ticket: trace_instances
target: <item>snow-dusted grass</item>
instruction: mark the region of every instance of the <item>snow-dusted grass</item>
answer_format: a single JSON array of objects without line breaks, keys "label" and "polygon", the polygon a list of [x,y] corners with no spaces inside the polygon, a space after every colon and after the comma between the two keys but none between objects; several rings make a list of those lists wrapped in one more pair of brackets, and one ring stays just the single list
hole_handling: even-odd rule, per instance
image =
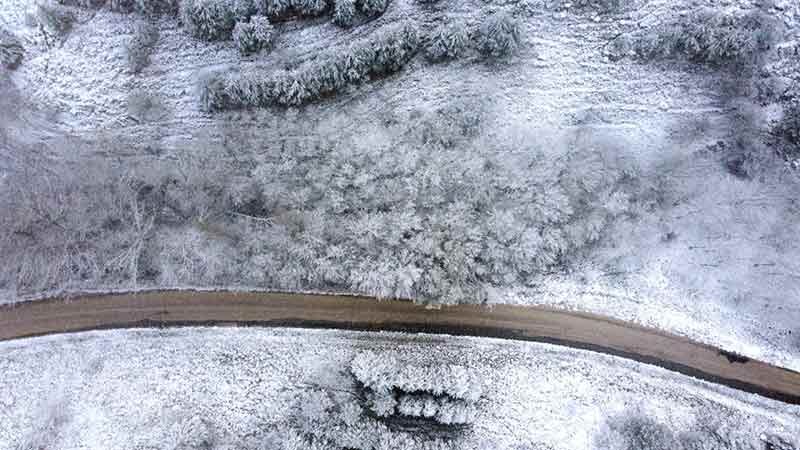
[{"label": "snow-dusted grass", "polygon": [[[190,329],[94,332],[0,343],[0,448],[15,448],[44,435],[49,446],[65,450],[88,448],[95,450],[128,448],[249,449],[276,448],[380,448],[516,449],[525,448],[621,450],[632,447],[631,430],[663,430],[660,434],[712,448],[760,449],[766,441],[797,446],[800,433],[800,409],[621,359],[548,345],[472,338],[384,333],[250,329]],[[351,362],[365,354],[386,358],[405,368],[439,368],[455,364],[465,375],[483,379],[475,421],[467,427],[442,428],[424,424],[405,430],[370,414],[360,397],[350,370]],[[426,379],[425,370],[410,371],[402,377],[416,377],[415,386]]]},{"label": "snow-dusted grass", "polygon": [[[148,237],[148,252],[162,257],[135,282],[128,277],[103,281],[76,279],[59,287],[71,289],[130,286],[266,286],[263,270],[243,276],[226,272],[238,258],[241,241],[231,238],[230,231],[269,224],[258,208],[218,209],[207,195],[220,185],[203,186],[207,179],[233,184],[251,175],[246,170],[226,171],[249,149],[260,155],[290,154],[308,140],[344,142],[368,134],[359,144],[386,147],[384,162],[392,158],[393,143],[408,139],[457,150],[463,147],[458,124],[448,121],[453,99],[464,100],[466,110],[482,112],[483,144],[488,153],[504,142],[534,140],[543,148],[564,149],[559,136],[567,136],[568,147],[584,150],[601,141],[614,142],[645,174],[666,173],[668,183],[646,177],[660,194],[650,199],[660,207],[614,224],[562,270],[491,290],[490,300],[554,304],[646,323],[779,364],[800,368],[797,245],[797,186],[789,174],[767,171],[747,179],[731,173],[725,152],[735,148],[742,127],[731,119],[730,91],[719,87],[742,83],[706,66],[670,60],[643,64],[629,59],[613,62],[604,58],[611,38],[689,10],[685,1],[637,1],[617,14],[590,15],[527,1],[510,4],[447,0],[424,6],[413,0],[392,2],[383,16],[345,31],[331,23],[305,20],[285,22],[272,54],[242,59],[232,42],[207,43],[192,38],[170,17],[156,21],[162,38],[139,78],[128,74],[122,47],[134,30],[135,16],[83,11],[61,46],[47,47],[38,30],[24,25],[30,1],[2,0],[2,22],[26,44],[25,62],[10,76],[28,101],[53,113],[37,117],[20,107],[2,108],[4,124],[15,124],[9,135],[37,144],[56,141],[54,129],[101,142],[99,146],[68,145],[48,148],[60,157],[57,167],[64,172],[68,161],[92,155],[106,155],[153,186],[164,187],[171,204],[165,225]],[[490,14],[507,7],[521,20],[522,48],[503,67],[481,65],[469,57],[434,66],[416,59],[394,76],[339,91],[336,96],[302,108],[206,114],[199,111],[193,86],[200,70],[236,67],[251,69],[293,68],[330,48],[341,48],[392,23],[410,18],[420,23],[424,34],[447,18],[476,28]],[[142,121],[130,114],[129,92],[143,86],[160,98],[165,112],[158,121]],[[797,34],[798,4],[782,0],[774,11]],[[113,257],[125,251],[100,239],[87,241]],[[12,297],[51,288],[4,285]],[[418,132],[390,139],[392,124],[406,124]],[[753,108],[755,126],[769,122],[771,109]],[[727,144],[723,152],[709,153],[705,149],[721,140]],[[11,162],[40,152],[14,151]],[[725,10],[749,9],[751,2],[736,2]],[[186,199],[198,199],[206,208],[196,208]],[[135,243],[135,233],[119,234]],[[433,167],[432,176],[448,175]]]}]

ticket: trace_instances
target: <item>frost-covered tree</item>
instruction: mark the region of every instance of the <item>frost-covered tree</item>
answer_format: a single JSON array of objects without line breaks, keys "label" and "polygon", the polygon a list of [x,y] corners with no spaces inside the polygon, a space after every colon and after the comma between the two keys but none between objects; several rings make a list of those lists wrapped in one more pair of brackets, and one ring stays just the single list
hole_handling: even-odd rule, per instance
[{"label": "frost-covered tree", "polygon": [[333,16],[333,22],[337,25],[341,27],[347,28],[353,25],[356,15],[356,0],[335,0]]},{"label": "frost-covered tree", "polygon": [[288,15],[292,7],[292,0],[262,0],[260,5],[261,13],[270,17],[276,18],[281,17]]},{"label": "frost-covered tree", "polygon": [[230,38],[231,34],[236,23],[235,9],[234,0],[182,0],[180,7],[180,16],[182,22],[193,36],[206,40],[224,40]]},{"label": "frost-covered tree", "polygon": [[112,10],[127,13],[134,12],[148,16],[162,14],[176,14],[179,9],[179,0],[110,0],[109,4]]},{"label": "frost-covered tree", "polygon": [[390,0],[358,0],[357,5],[360,10],[366,15],[372,17],[380,15],[384,13],[388,6]]},{"label": "frost-covered tree", "polygon": [[[264,268],[271,280],[288,285],[344,285],[358,292],[391,297],[408,296],[448,303],[484,301],[495,286],[522,285],[542,273],[563,267],[575,253],[599,240],[610,222],[634,204],[625,200],[635,185],[619,185],[627,175],[616,165],[621,163],[596,151],[568,152],[569,157],[549,158],[533,150],[500,152],[495,149],[480,149],[464,143],[453,149],[396,144],[393,152],[362,148],[355,144],[304,150],[303,158],[290,150],[261,165],[252,174],[262,182],[265,208],[285,221],[280,229],[291,235],[278,246],[263,240],[264,249],[252,249],[254,253],[269,253],[274,265]],[[320,181],[308,185],[308,178]],[[291,256],[302,253],[302,260]]]},{"label": "frost-covered tree", "polygon": [[506,11],[499,11],[487,17],[481,25],[476,34],[476,47],[485,57],[500,58],[507,57],[515,53],[521,44],[521,27],[519,21]]},{"label": "frost-covered tree", "polygon": [[246,55],[265,50],[270,50],[275,36],[275,30],[267,17],[261,16],[253,16],[248,23],[241,22],[237,23],[233,31],[233,38],[234,42],[241,54]]},{"label": "frost-covered tree", "polygon": [[370,389],[377,391],[389,391],[395,387],[393,378],[400,369],[397,359],[392,354],[381,354],[369,351],[359,353],[351,362],[350,370],[358,381]]},{"label": "frost-covered tree", "polygon": [[440,423],[448,425],[460,425],[472,423],[477,415],[477,409],[473,403],[460,400],[456,400],[445,397],[437,397],[427,394],[406,394],[400,396],[397,400],[396,410],[398,414],[409,417],[424,418],[432,419]]},{"label": "frost-covered tree", "polygon": [[141,21],[136,24],[132,35],[125,45],[125,53],[127,60],[129,70],[133,73],[139,73],[150,63],[150,56],[159,38],[159,32],[156,26],[146,21]]},{"label": "frost-covered tree", "polygon": [[369,391],[366,397],[366,402],[371,410],[380,417],[387,417],[395,414],[397,403],[397,401],[392,391],[386,390],[380,390],[376,391]]},{"label": "frost-covered tree", "polygon": [[359,383],[376,392],[398,390],[408,392],[426,392],[432,395],[441,396],[473,402],[481,396],[483,381],[480,376],[469,371],[462,366],[452,365],[419,367],[402,364],[399,357],[391,352],[376,352],[367,351],[359,353],[351,362],[350,371]]},{"label": "frost-covered tree", "polygon": [[0,65],[5,68],[13,70],[19,66],[22,61],[24,54],[24,47],[18,38],[4,29],[0,28]]},{"label": "frost-covered tree", "polygon": [[299,105],[336,92],[348,85],[363,81],[369,76],[381,76],[400,70],[417,52],[419,41],[416,26],[409,22],[402,22],[385,28],[369,38],[354,43],[344,49],[334,49],[291,71],[283,71],[270,74],[262,74],[258,72],[225,73],[205,78],[201,84],[200,94],[202,107],[210,111],[238,107],[280,105]]},{"label": "frost-covered tree", "polygon": [[456,58],[464,53],[468,47],[469,43],[469,33],[466,25],[462,22],[452,22],[438,27],[429,34],[425,48],[425,55],[428,60],[434,62],[438,62],[450,59]]},{"label": "frost-covered tree", "polygon": [[275,19],[282,18],[293,15],[313,17],[321,15],[328,11],[330,7],[330,0],[262,0],[260,5],[261,13]]},{"label": "frost-covered tree", "polygon": [[628,38],[626,46],[630,47],[638,57],[646,59],[682,57],[695,62],[719,66],[730,64],[740,65],[751,65],[767,50],[773,46],[776,36],[774,19],[755,9],[744,13],[733,13],[711,8],[701,8],[684,15],[665,20]]},{"label": "frost-covered tree", "polygon": [[237,22],[246,22],[252,16],[258,15],[260,11],[260,2],[257,0],[234,0],[233,5],[234,12],[234,16]]},{"label": "frost-covered tree", "polygon": [[328,0],[292,0],[291,5],[292,9],[300,16],[308,16],[313,17],[321,15],[328,11],[330,5]]}]

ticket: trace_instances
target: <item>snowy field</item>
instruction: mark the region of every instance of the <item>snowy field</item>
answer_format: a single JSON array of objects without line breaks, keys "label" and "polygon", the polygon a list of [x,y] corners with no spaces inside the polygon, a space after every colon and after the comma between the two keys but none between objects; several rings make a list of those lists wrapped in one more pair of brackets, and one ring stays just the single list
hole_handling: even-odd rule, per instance
[{"label": "snowy field", "polygon": [[[0,448],[28,450],[34,448],[68,450],[223,449],[232,450],[329,448],[571,449],[716,449],[775,449],[788,450],[800,446],[800,409],[623,359],[549,345],[488,339],[422,335],[281,329],[188,328],[167,330],[131,330],[92,332],[0,343]],[[406,423],[400,426],[372,415],[358,399],[350,362],[366,352],[378,356],[378,361],[392,360],[397,371],[412,372],[414,386],[457,384],[469,377],[477,397],[475,417],[468,426],[448,426]],[[457,379],[424,379],[429,370],[458,366]]]},{"label": "snowy field", "polygon": [[[35,133],[101,141],[91,155],[117,161],[149,184],[159,175],[189,180],[208,169],[210,179],[238,182],[242,175],[211,171],[228,163],[201,150],[250,134],[271,147],[252,151],[256,190],[271,193],[263,175],[275,173],[270,157],[304,139],[329,140],[380,149],[383,166],[401,165],[391,152],[409,140],[420,116],[433,123],[443,120],[436,112],[475,108],[481,115],[480,133],[471,146],[512,153],[548,149],[546,165],[572,147],[613,145],[613,153],[638,168],[641,184],[657,186],[659,208],[642,215],[641,209],[603,225],[601,238],[570,256],[566,269],[500,285],[490,291],[489,302],[553,305],[598,313],[653,326],[800,371],[800,262],[797,177],[770,172],[749,180],[733,176],[710,146],[736,141],[740,125],[732,111],[744,104],[752,116],[748,126],[763,127],[775,113],[775,108],[752,105],[730,74],[683,62],[610,61],[604,53],[611,38],[696,4],[731,10],[762,2],[700,1],[632,1],[620,13],[598,14],[565,7],[562,1],[441,1],[430,7],[411,0],[394,0],[382,17],[346,32],[325,21],[293,21],[284,23],[273,54],[241,58],[231,42],[202,42],[192,38],[169,17],[157,20],[160,36],[149,65],[139,76],[127,72],[122,47],[135,28],[136,17],[103,11],[79,11],[73,29],[61,44],[47,49],[26,17],[32,4],[24,0],[0,0],[0,23],[24,40],[27,50],[24,63],[9,76],[26,101],[48,112],[46,127],[27,117]],[[336,47],[402,19],[415,19],[426,28],[446,17],[475,25],[490,12],[506,8],[523,19],[523,47],[512,60],[495,66],[468,58],[434,66],[415,59],[402,73],[343,92],[335,98],[301,108],[206,113],[199,110],[195,86],[199,73],[208,68],[280,65],[305,58],[326,47]],[[131,254],[131,247],[156,262],[124,280],[70,277],[42,286],[23,286],[27,280],[9,282],[1,301],[52,289],[153,288],[168,286],[325,290],[333,285],[289,278],[307,272],[313,258],[299,250],[296,266],[283,261],[264,267],[257,233],[243,230],[246,221],[215,210],[207,191],[186,189],[175,194],[174,204],[189,198],[208,203],[183,205],[187,218],[167,217],[146,235],[121,238],[123,246],[87,250],[79,257],[102,259]],[[798,5],[778,0],[772,10],[787,30],[783,47],[796,44]],[[143,93],[159,100],[146,119],[131,110],[132,98]],[[81,160],[85,148],[68,142],[59,158]],[[57,258],[43,252],[25,263],[34,270]],[[376,234],[400,240],[403,230],[390,223],[394,236],[382,229]],[[381,273],[369,259],[362,269],[365,274]],[[42,238],[50,250],[64,243],[53,231],[54,243]],[[276,281],[275,276],[274,266],[292,273]],[[303,242],[326,242],[325,237],[303,236]],[[335,229],[345,228],[334,219],[322,225]],[[245,148],[237,148],[236,158],[247,158]],[[434,154],[440,149],[421,148],[415,151]],[[362,166],[367,173],[381,164]],[[326,269],[348,271],[335,264]],[[462,301],[476,301],[467,292]]]}]

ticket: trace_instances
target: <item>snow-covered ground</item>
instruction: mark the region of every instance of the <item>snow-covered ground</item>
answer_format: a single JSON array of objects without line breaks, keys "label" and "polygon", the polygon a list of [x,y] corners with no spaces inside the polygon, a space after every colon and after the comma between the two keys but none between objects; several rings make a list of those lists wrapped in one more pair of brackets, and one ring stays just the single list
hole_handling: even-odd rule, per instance
[{"label": "snow-covered ground", "polygon": [[[348,135],[388,120],[405,120],[410,110],[440,107],[455,98],[486,101],[486,129],[502,140],[524,128],[522,139],[572,132],[593,139],[623,142],[644,169],[673,170],[672,209],[619,224],[573,273],[542,277],[533,287],[499,291],[492,301],[553,305],[594,312],[651,325],[756,358],[800,370],[800,274],[798,240],[797,181],[742,180],[730,175],[718,161],[702,153],[708,144],[734,139],[737,130],[731,118],[727,78],[706,67],[668,63],[642,64],[627,60],[613,62],[602,56],[605,45],[621,30],[634,28],[642,16],[665,14],[687,2],[635,1],[621,14],[594,15],[561,8],[559,1],[473,1],[443,0],[428,8],[412,0],[395,0],[383,17],[347,33],[329,23],[288,23],[272,55],[241,60],[230,42],[206,43],[192,39],[170,18],[159,21],[161,36],[150,65],[139,77],[126,73],[122,45],[133,29],[135,18],[106,11],[83,12],[64,44],[45,52],[37,43],[36,31],[26,26],[25,15],[32,3],[22,0],[0,0],[0,23],[24,37],[30,51],[24,63],[11,77],[24,95],[33,102],[59,111],[52,121],[60,130],[80,136],[108,133],[108,142],[157,142],[167,148],[181,146],[205,131],[219,139],[228,127],[255,131],[266,140],[301,121],[316,122]],[[496,67],[469,60],[433,66],[417,61],[396,77],[359,87],[332,100],[285,113],[270,110],[209,115],[198,110],[194,85],[199,70],[224,65],[276,64],[347,42],[390,22],[409,17],[430,24],[443,14],[475,24],[488,12],[505,6],[524,12],[524,50],[507,65]],[[141,123],[128,115],[127,103],[130,93],[145,90],[161,98],[162,118],[152,122]],[[797,5],[779,0],[781,19],[796,29]],[[697,2],[727,9],[751,2],[709,1]],[[197,230],[203,244],[215,238]],[[132,152],[122,157],[137,159],[147,155]],[[768,111],[755,110],[762,123]]]},{"label": "snow-covered ground", "polygon": [[[685,448],[714,448],[761,449],[765,442],[797,448],[800,443],[800,407],[783,404],[619,358],[543,344],[443,336],[286,329],[186,328],[182,329],[100,331],[0,343],[0,449],[28,448],[25,443],[60,449],[211,449],[316,448],[307,440],[347,436],[346,430],[321,425],[330,422],[350,430],[365,449],[378,433],[386,449],[405,443],[405,448],[430,448],[437,436],[456,449],[639,449],[634,440],[637,432],[652,435],[637,439],[674,439]],[[483,380],[476,421],[468,428],[403,431],[388,429],[355,403],[329,404],[354,388],[348,365],[357,354],[368,351],[393,357],[404,366],[462,366],[471,377]],[[328,405],[314,409],[323,396]],[[303,428],[310,420],[317,426]]]}]

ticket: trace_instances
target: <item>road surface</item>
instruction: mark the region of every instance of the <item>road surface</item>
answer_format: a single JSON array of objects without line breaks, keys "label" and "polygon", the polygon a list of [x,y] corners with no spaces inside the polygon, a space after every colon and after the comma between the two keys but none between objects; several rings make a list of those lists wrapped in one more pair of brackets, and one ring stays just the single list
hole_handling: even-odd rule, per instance
[{"label": "road surface", "polygon": [[352,296],[215,291],[153,291],[121,294],[88,295],[66,300],[56,298],[0,307],[0,341],[58,333],[117,328],[213,325],[246,326],[283,326],[378,331],[421,332],[504,338],[551,343],[609,354],[659,366],[704,380],[789,403],[800,404],[800,373],[737,355],[669,333],[595,315],[540,307],[503,305],[489,307],[478,305],[443,306],[439,309],[430,309],[405,301],[379,301],[373,298]]}]

